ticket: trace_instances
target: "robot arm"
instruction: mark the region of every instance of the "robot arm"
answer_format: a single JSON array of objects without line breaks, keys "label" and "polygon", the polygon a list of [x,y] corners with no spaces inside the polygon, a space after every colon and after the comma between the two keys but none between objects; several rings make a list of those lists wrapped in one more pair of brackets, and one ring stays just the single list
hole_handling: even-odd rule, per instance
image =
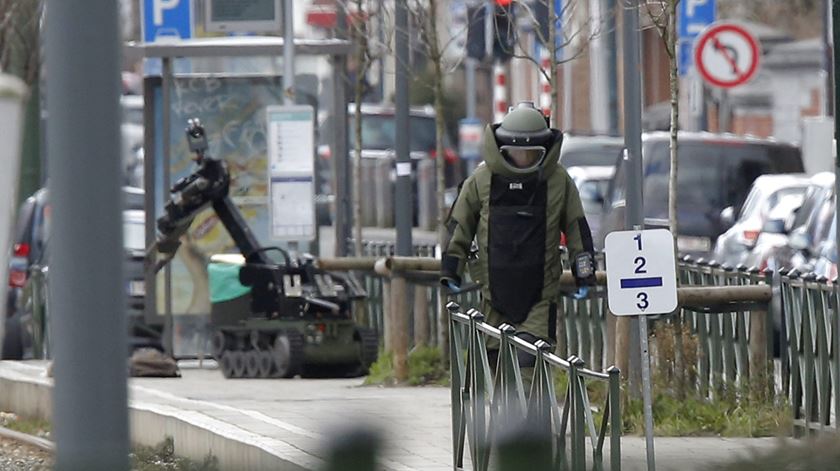
[{"label": "robot arm", "polygon": [[177,181],[170,190],[171,196],[164,206],[164,213],[157,221],[158,236],[156,241],[147,251],[147,261],[154,260],[156,251],[164,256],[156,262],[154,271],[158,272],[161,268],[171,261],[180,246],[180,239],[189,228],[196,215],[208,205],[220,203],[226,199],[229,191],[230,177],[226,166],[223,160],[214,159],[206,155],[207,143],[205,132],[198,119],[190,119],[186,131],[190,151],[196,154],[194,159],[199,167],[192,174]]}]

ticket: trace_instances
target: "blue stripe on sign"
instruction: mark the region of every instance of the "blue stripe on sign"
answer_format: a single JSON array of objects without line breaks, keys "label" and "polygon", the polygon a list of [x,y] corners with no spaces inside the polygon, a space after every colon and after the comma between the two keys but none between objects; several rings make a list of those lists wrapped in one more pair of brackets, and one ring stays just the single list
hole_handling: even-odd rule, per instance
[{"label": "blue stripe on sign", "polygon": [[662,287],[663,283],[663,277],[650,277],[648,278],[622,279],[620,281],[620,285],[621,289],[632,288]]}]

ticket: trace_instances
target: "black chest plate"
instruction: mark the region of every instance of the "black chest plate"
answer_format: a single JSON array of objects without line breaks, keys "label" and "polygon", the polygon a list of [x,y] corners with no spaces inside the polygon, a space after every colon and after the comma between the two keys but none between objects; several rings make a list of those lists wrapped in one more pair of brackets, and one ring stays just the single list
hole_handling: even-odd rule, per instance
[{"label": "black chest plate", "polygon": [[520,323],[526,319],[530,310],[541,298],[544,282],[546,226],[547,182],[536,175],[523,178],[511,178],[499,175],[492,175],[490,191],[488,237],[488,280],[493,307],[514,323]]}]

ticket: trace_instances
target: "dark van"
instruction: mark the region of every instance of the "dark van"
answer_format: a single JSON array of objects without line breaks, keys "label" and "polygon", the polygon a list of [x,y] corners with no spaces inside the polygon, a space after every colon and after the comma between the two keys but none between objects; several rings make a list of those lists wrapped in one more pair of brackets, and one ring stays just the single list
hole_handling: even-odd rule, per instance
[{"label": "dark van", "polygon": [[[678,188],[678,248],[681,253],[699,256],[708,256],[717,237],[728,228],[727,217],[723,210],[731,206],[738,213],[754,180],[762,174],[796,173],[804,172],[800,150],[792,145],[767,139],[701,132],[681,132],[678,136],[679,147]],[[643,188],[644,212],[647,225],[668,224],[668,184],[670,168],[669,134],[665,132],[643,133]],[[595,244],[602,249],[605,234],[625,228],[625,206],[627,161],[619,157],[615,175],[608,190],[601,226],[603,230]]]}]

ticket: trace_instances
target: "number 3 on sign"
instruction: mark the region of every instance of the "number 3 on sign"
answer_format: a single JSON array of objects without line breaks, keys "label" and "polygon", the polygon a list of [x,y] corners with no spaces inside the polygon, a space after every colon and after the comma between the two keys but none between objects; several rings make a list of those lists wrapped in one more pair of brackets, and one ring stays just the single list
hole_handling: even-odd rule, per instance
[{"label": "number 3 on sign", "polygon": [[636,304],[639,309],[644,310],[649,306],[648,297],[647,293],[643,292],[639,292],[636,297],[640,301]]}]

